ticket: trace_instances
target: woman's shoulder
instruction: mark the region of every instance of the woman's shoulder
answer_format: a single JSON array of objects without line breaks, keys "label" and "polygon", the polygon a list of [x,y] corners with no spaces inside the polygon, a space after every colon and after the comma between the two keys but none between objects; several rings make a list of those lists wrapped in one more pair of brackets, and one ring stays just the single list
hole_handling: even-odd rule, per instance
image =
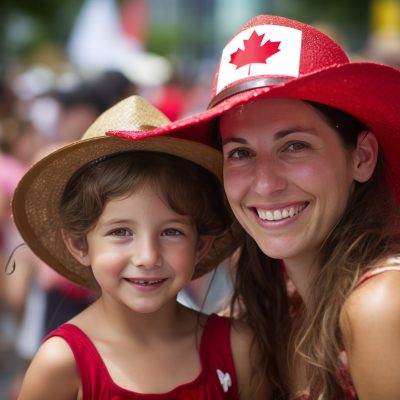
[{"label": "woman's shoulder", "polygon": [[345,301],[340,314],[340,323],[342,332],[345,336],[352,335],[357,331],[364,335],[366,327],[370,332],[375,325],[377,330],[384,325],[388,327],[392,325],[400,328],[400,266],[388,265],[383,267],[374,269],[364,275],[368,278],[362,280],[350,294]]},{"label": "woman's shoulder", "polygon": [[372,399],[397,399],[400,388],[400,383],[398,378],[400,353],[400,274],[398,270],[392,269],[373,273],[370,278],[364,281],[353,290],[344,303],[340,317],[340,326],[345,350],[350,368],[352,380],[360,398],[367,394]]}]

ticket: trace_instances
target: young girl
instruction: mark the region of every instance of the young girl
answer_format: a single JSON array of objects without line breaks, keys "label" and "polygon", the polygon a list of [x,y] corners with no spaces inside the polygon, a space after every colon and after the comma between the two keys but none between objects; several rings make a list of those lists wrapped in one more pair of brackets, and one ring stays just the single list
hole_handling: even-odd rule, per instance
[{"label": "young girl", "polygon": [[[320,31],[308,25],[281,17],[264,15],[250,20],[223,49],[209,111],[158,129],[154,134],[168,134],[216,145],[213,139],[217,127],[224,155],[224,187],[233,212],[247,233],[237,269],[235,303],[254,330],[262,355],[265,374],[272,379],[274,398],[338,400],[342,399],[379,400],[398,400],[400,396],[400,159],[400,72],[387,66],[368,62],[351,63],[341,47]],[[290,293],[285,283],[288,277],[290,282]]]},{"label": "young girl", "polygon": [[[177,293],[194,277],[198,277],[215,267],[235,249],[237,231],[227,210],[220,181],[221,153],[202,145],[179,139],[150,136],[143,129],[159,126],[167,122],[164,116],[139,97],[130,97],[102,114],[80,140],[53,152],[31,168],[19,184],[13,199],[15,221],[28,245],[50,266],[74,282],[99,290],[99,298],[84,311],[48,335],[29,367],[19,396],[19,400],[66,399],[261,399],[269,398],[266,380],[251,379],[251,368],[257,361],[255,349],[250,346],[253,333],[244,325],[216,315],[207,316],[184,307],[176,301]],[[130,141],[107,137],[106,131],[136,129],[138,141]]]}]

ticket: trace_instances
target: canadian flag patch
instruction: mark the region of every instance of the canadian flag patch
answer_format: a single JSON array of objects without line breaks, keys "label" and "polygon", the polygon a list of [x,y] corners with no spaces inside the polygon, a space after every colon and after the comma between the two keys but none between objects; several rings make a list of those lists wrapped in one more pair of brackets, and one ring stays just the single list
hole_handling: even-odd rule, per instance
[{"label": "canadian flag patch", "polygon": [[237,81],[248,77],[265,76],[265,75],[298,77],[299,75],[302,32],[296,29],[282,26],[270,25],[261,25],[247,29],[241,32],[231,40],[223,50],[220,62],[216,91],[216,95],[227,86]]}]

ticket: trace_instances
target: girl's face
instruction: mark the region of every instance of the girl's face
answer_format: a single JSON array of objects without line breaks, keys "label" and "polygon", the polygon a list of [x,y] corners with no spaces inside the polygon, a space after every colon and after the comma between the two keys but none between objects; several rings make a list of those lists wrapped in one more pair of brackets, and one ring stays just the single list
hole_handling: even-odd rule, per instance
[{"label": "girl's face", "polygon": [[155,312],[168,303],[174,302],[179,291],[191,280],[195,267],[208,245],[209,238],[199,238],[195,227],[189,217],[178,214],[169,207],[150,186],[146,185],[138,191],[118,199],[113,199],[107,204],[96,225],[87,235],[87,250],[85,265],[91,265],[95,277],[101,288],[103,298],[110,297],[124,304],[132,310],[141,313]]},{"label": "girl's face", "polygon": [[264,99],[234,109],[222,116],[220,125],[223,145],[224,161],[224,185],[227,196],[234,213],[241,224],[254,239],[263,252],[273,258],[282,259],[286,262],[308,260],[316,255],[319,247],[325,238],[342,216],[354,181],[354,151],[345,150],[337,133],[326,123],[318,112],[309,105],[301,101],[292,99]]}]

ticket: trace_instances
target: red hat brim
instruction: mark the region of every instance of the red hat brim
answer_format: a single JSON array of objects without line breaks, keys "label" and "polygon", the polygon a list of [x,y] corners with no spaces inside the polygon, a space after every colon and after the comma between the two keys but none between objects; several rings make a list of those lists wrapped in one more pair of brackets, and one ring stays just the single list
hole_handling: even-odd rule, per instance
[{"label": "red hat brim", "polygon": [[[210,145],[214,142],[213,134],[216,118],[235,107],[248,102],[263,98],[292,98],[317,102],[332,106],[347,112],[362,121],[377,138],[381,147],[387,168],[389,180],[396,196],[400,201],[400,103],[399,99],[400,91],[400,71],[388,66],[369,62],[342,64],[319,70],[287,81],[278,85],[247,90],[234,95],[222,101],[207,111],[163,126],[153,131],[153,135],[168,135],[187,139]],[[112,134],[129,139],[134,139],[134,132],[121,131]]]}]

